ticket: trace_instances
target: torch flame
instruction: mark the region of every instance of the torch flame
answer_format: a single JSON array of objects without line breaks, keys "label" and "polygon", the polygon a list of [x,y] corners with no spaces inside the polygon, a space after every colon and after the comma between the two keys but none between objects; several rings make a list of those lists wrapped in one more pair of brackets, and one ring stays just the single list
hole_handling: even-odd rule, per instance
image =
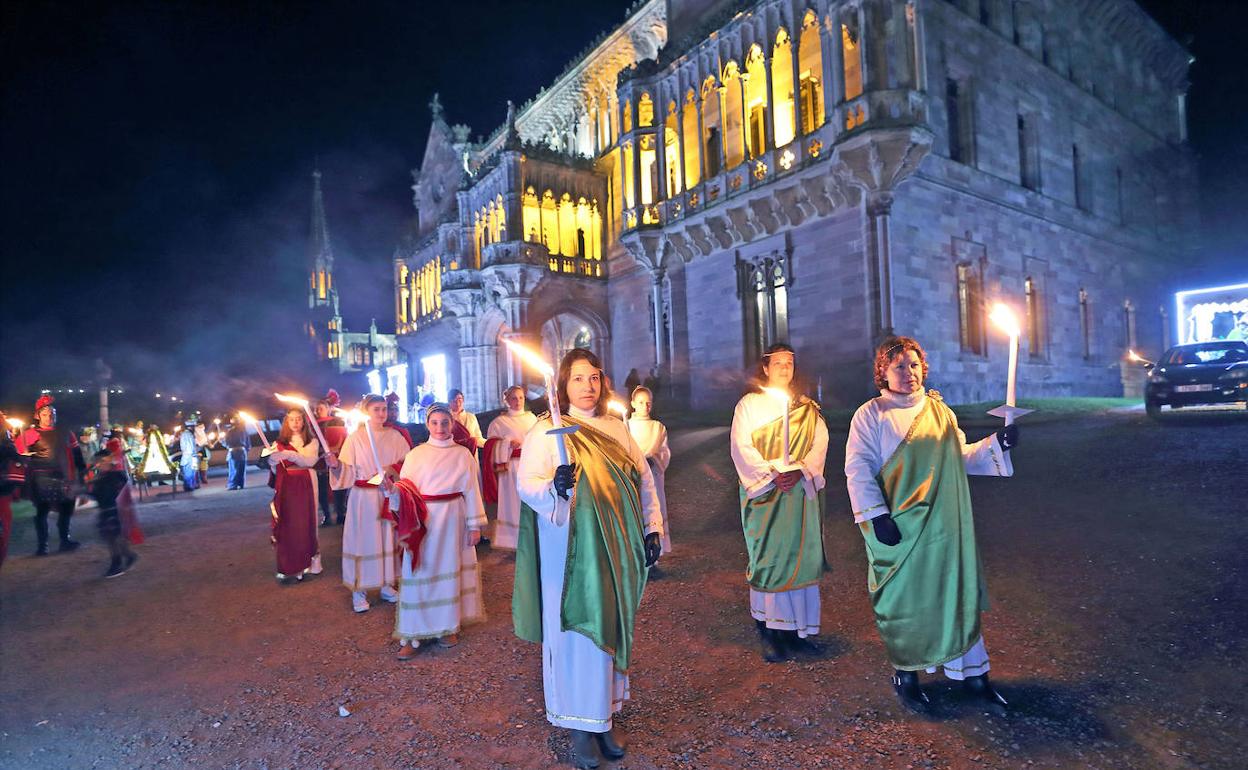
[{"label": "torch flame", "polygon": [[278,393],[274,393],[275,398],[282,402],[294,404],[306,408],[308,405],[308,400],[300,397]]},{"label": "torch flame", "polygon": [[608,407],[611,411],[615,411],[622,417],[627,417],[628,409],[620,400],[613,399],[608,402]]},{"label": "torch flame", "polygon": [[771,387],[764,386],[760,389],[768,395],[787,404],[791,399],[791,395],[787,390]]},{"label": "torch flame", "polygon": [[141,436],[141,432],[138,428],[134,427],[129,427],[131,428],[127,428],[127,432],[133,435],[137,436]]},{"label": "torch flame", "polygon": [[1012,337],[1016,337],[1021,335],[1021,330],[1017,318],[1011,309],[1002,303],[997,303],[994,306],[988,318],[1000,329],[1008,335]]},{"label": "torch flame", "polygon": [[19,430],[23,427],[25,423],[21,420],[17,418],[7,418],[6,421],[9,426],[15,430]]},{"label": "torch flame", "polygon": [[553,368],[537,354],[523,346],[510,340],[504,339],[503,341],[509,350],[526,364],[540,372],[544,377],[553,378],[554,374]]}]

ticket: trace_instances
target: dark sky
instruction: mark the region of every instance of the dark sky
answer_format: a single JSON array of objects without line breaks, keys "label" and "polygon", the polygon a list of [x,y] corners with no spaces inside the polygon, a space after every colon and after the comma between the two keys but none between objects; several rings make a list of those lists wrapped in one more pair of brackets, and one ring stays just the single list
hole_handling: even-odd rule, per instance
[{"label": "dark sky", "polygon": [[[229,391],[262,369],[299,371],[285,331],[303,296],[311,170],[319,156],[347,324],[360,329],[375,315],[383,327],[393,326],[389,260],[397,236],[411,215],[409,170],[419,163],[428,129],[430,95],[439,90],[450,120],[485,135],[503,121],[506,98],[521,103],[551,81],[596,34],[620,22],[629,3],[623,0],[568,0],[464,2],[128,2],[105,4],[8,0],[0,13],[0,252],[4,267],[0,311],[0,404],[26,404],[41,385],[87,383],[92,375],[83,362],[106,357],[120,382],[154,388]],[[1192,144],[1202,159],[1210,256],[1247,255],[1248,145],[1239,135],[1248,124],[1248,103],[1237,80],[1248,13],[1239,0],[1144,0],[1143,5],[1195,53],[1191,107]]]}]

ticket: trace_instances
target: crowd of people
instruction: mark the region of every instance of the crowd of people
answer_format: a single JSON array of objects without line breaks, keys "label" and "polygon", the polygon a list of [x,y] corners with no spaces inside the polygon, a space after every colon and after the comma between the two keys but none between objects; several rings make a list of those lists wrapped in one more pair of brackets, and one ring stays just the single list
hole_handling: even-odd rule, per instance
[{"label": "crowd of people", "polygon": [[[270,470],[272,538],[278,580],[294,583],[324,571],[317,527],[342,525],[341,578],[357,614],[373,608],[371,595],[396,606],[393,634],[398,660],[411,660],[423,645],[456,646],[464,629],[484,618],[479,544],[515,552],[512,615],[516,636],[541,645],[547,720],[570,733],[576,765],[587,768],[625,756],[626,744],[612,720],[629,698],[634,630],[645,586],[674,547],[664,485],[672,458],[665,426],[655,418],[655,386],[633,382],[621,418],[612,414],[612,383],[595,353],[578,347],[560,361],[548,414],[529,412],[522,385],[507,387],[485,435],[459,392],[424,407],[423,424],[400,424],[396,396],[365,395],[349,425],[333,390],[311,408],[291,407],[261,461]],[[1013,475],[1010,451],[1019,441],[1014,425],[968,444],[952,411],[927,383],[927,357],[917,340],[896,336],[877,348],[873,375],[880,394],[857,409],[850,426],[844,470],[848,493],[869,560],[868,592],[892,673],[892,687],[903,704],[920,713],[931,708],[918,674],[940,670],[998,713],[1009,705],[988,679],[989,661],[979,619],[988,602],[974,532],[967,474]],[[820,654],[820,579],[829,568],[823,547],[825,464],[830,435],[817,403],[797,387],[797,356],[792,347],[779,343],[766,350],[751,388],[733,411],[729,450],[738,478],[740,515],[747,556],[748,609],[766,662]],[[24,486],[34,495],[40,552],[46,552],[48,514],[57,509],[62,550],[70,550],[71,480],[87,470],[74,435],[56,429],[53,409],[40,401],[37,426],[6,443],[5,466],[25,460]],[[101,502],[100,531],[110,544],[111,572],[133,564],[134,522],[121,437],[114,436],[94,457],[91,493]],[[246,430],[228,424],[217,438],[229,451],[230,488],[242,487],[249,441]],[[189,489],[200,480],[195,426],[188,420],[180,441],[182,478]]]}]

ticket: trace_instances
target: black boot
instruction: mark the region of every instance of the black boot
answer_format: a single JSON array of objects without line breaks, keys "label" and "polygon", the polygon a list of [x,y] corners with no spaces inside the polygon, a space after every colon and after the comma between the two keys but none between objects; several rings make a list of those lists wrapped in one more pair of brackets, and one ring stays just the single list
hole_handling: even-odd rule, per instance
[{"label": "black boot", "polygon": [[922,714],[928,713],[930,709],[930,702],[926,694],[919,685],[918,673],[914,671],[895,670],[892,680],[893,687],[902,704],[913,711]]},{"label": "black boot", "polygon": [[585,731],[571,729],[572,755],[573,763],[577,768],[590,769],[597,768],[600,764],[594,735]]},{"label": "black boot", "polygon": [[614,728],[607,732],[595,734],[600,749],[604,757],[610,760],[617,760],[625,757],[625,747],[623,743],[619,738]]},{"label": "black boot", "polygon": [[790,631],[783,631],[786,648],[791,653],[807,657],[816,658],[822,656],[823,652],[822,646],[807,638],[803,638],[799,636],[796,630]]},{"label": "black boot", "polygon": [[764,621],[755,620],[760,637],[760,651],[765,662],[773,663],[785,660],[786,656],[778,631],[767,628]]},{"label": "black boot", "polygon": [[1001,694],[997,692],[989,680],[988,675],[968,676],[963,682],[963,687],[974,699],[976,703],[995,715],[1002,716],[1006,715],[1009,704]]},{"label": "black boot", "polygon": [[47,510],[41,512],[37,511],[34,519],[37,541],[36,556],[46,556],[48,553],[48,538],[49,534],[47,516]]}]

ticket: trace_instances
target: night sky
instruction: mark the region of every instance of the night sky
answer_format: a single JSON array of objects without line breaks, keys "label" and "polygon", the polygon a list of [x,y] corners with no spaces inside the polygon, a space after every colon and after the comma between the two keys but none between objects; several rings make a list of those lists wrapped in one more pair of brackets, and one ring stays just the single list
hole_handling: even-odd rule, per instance
[{"label": "night sky", "polygon": [[[410,169],[419,165],[429,127],[429,97],[439,91],[449,119],[484,135],[503,122],[507,98],[522,103],[552,81],[595,36],[622,20],[628,1],[444,2],[84,3],[4,2],[0,46],[0,246],[4,266],[0,315],[0,405],[28,407],[40,388],[90,383],[94,358],[106,358],[118,382],[226,404],[259,372],[282,372],[298,382],[302,350],[290,338],[303,303],[311,171],[319,159],[337,264],[336,275],[348,327],[363,330],[374,316],[383,330],[393,330],[390,256],[412,214]],[[1189,109],[1192,143],[1201,158],[1206,261],[1191,279],[1248,274],[1248,141],[1248,103],[1238,82],[1248,10],[1239,0],[1143,0],[1142,5],[1196,55]]]}]

